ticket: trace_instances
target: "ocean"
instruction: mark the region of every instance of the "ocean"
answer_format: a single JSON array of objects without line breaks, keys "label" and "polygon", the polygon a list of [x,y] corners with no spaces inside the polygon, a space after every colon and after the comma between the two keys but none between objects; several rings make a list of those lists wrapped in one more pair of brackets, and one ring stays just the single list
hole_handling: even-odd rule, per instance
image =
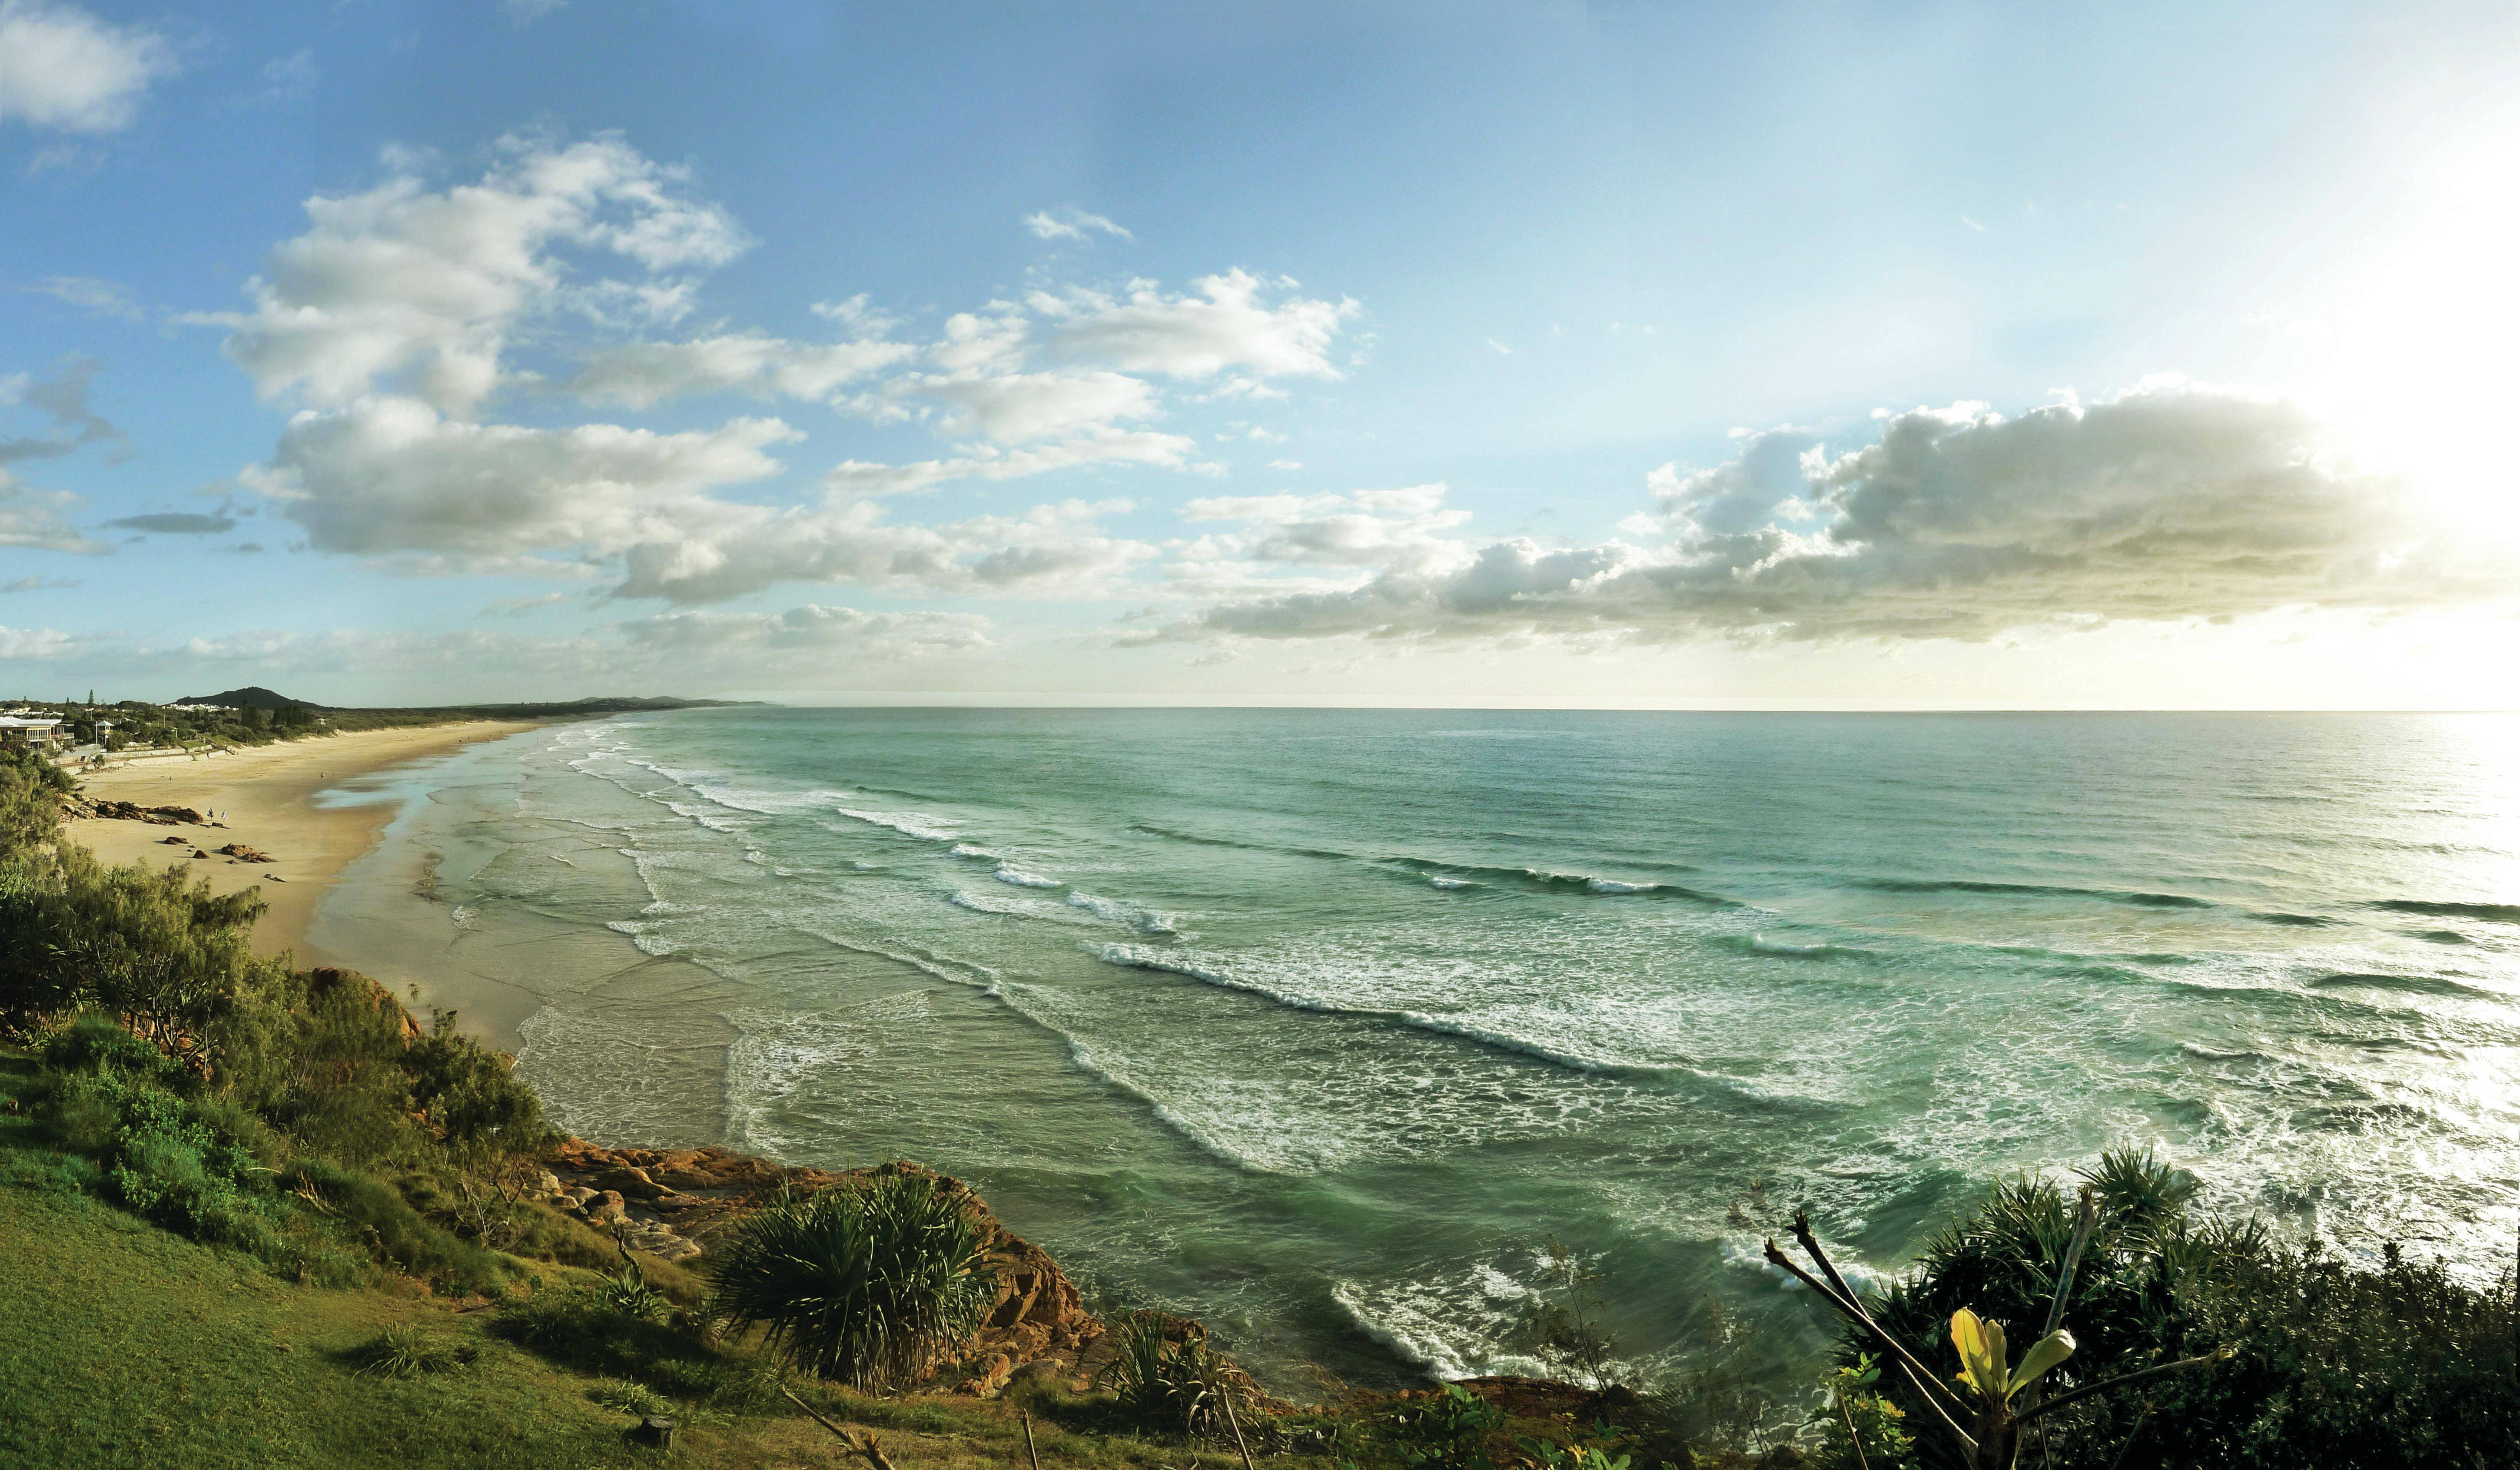
[{"label": "ocean", "polygon": [[966,1179],[1104,1304],[1189,1313],[1282,1394],[1534,1368],[1521,1327],[1547,1241],[1556,1237],[1601,1272],[1620,1358],[1647,1375],[1725,1358],[1784,1383],[1828,1340],[1823,1314],[1758,1258],[1763,1223],[1803,1204],[1842,1259],[1885,1276],[1995,1177],[2082,1166],[2114,1142],[2145,1143],[2203,1178],[2209,1202],[2372,1260],[2384,1241],[2481,1276],[2508,1259],[2520,1214],[2520,718],[2408,715],[1927,715],[721,708],[540,729],[338,794],[402,803],[383,844],[324,901],[313,941],[514,1037],[557,1122],[607,1144],[716,1142],[825,1167],[911,1157]]}]

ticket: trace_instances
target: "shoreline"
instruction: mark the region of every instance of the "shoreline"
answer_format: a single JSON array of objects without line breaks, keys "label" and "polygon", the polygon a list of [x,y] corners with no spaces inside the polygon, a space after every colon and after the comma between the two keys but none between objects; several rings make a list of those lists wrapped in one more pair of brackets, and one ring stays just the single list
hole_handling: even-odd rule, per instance
[{"label": "shoreline", "polygon": [[[396,808],[386,801],[317,807],[315,796],[343,782],[541,726],[548,722],[475,720],[436,726],[357,732],[276,743],[204,759],[112,768],[80,777],[81,793],[92,800],[195,808],[222,825],[166,825],[124,820],[86,818],[66,824],[64,834],[109,865],[182,866],[223,894],[249,887],[261,890],[270,907],[251,931],[252,953],[265,958],[293,951],[299,968],[340,961],[308,941],[319,901],[350,864],[374,850]],[[240,842],[276,860],[251,864],[217,854],[217,847]]]}]

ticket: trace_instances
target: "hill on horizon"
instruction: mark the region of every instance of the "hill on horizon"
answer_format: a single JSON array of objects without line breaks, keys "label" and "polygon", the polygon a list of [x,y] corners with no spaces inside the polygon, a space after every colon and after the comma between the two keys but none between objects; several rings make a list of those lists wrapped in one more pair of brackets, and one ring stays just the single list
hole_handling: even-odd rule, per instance
[{"label": "hill on horizon", "polygon": [[171,702],[179,706],[211,705],[235,708],[271,709],[293,708],[320,708],[308,701],[292,699],[260,686],[249,686],[214,694],[186,696]]}]

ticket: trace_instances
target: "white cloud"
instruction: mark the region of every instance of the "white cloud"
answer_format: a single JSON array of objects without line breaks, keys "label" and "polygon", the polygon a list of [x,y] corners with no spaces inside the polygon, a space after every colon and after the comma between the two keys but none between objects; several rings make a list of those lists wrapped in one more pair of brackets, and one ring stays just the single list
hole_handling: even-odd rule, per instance
[{"label": "white cloud", "polygon": [[[1137,281],[1120,299],[1077,290],[949,314],[926,341],[890,336],[902,325],[857,294],[811,307],[853,339],[820,344],[728,327],[685,339],[622,339],[693,313],[700,275],[749,245],[731,216],[686,192],[687,179],[608,135],[579,144],[505,138],[478,181],[429,188],[430,156],[390,150],[386,182],[367,192],[308,200],[309,230],[275,248],[247,312],[192,317],[232,328],[224,348],[265,396],[300,403],[269,460],[239,478],[305,529],[309,549],[371,557],[381,569],[407,575],[618,576],[612,595],[697,601],[743,595],[783,581],[858,582],[912,594],[1103,597],[1154,549],[1102,533],[1066,504],[927,527],[893,523],[871,500],[957,480],[998,481],[1100,466],[1224,471],[1198,459],[1194,438],[1143,426],[1166,412],[1159,388],[1128,364],[1177,378],[1242,369],[1226,387],[1264,394],[1270,374],[1335,376],[1325,355],[1354,304],[1308,300],[1239,271],[1206,279],[1182,296]],[[727,492],[785,474],[771,449],[803,436],[780,419],[738,419],[715,428],[662,432],[608,423],[534,427],[483,422],[502,387],[644,410],[674,398],[727,391],[820,402],[879,424],[922,422],[952,441],[951,451],[904,464],[845,458],[824,475],[819,506],[728,499]]]},{"label": "white cloud", "polygon": [[292,393],[319,407],[337,407],[382,388],[421,398],[446,412],[469,413],[501,384],[500,353],[520,320],[578,299],[601,314],[626,301],[673,305],[677,283],[599,281],[578,287],[556,250],[564,245],[624,258],[651,273],[723,264],[750,243],[726,213],[678,193],[685,174],[643,157],[615,135],[562,147],[512,137],[501,141],[497,161],[479,182],[431,193],[408,170],[364,194],[307,200],[310,231],[274,248],[265,275],[250,282],[251,313],[199,315],[188,320],[233,327],[225,347],[266,399]]},{"label": "white cloud", "polygon": [[1071,374],[1024,374],[919,377],[900,381],[898,388],[940,399],[951,407],[942,426],[955,433],[978,432],[1000,442],[1020,442],[1107,425],[1116,421],[1146,419],[1157,412],[1151,388],[1146,381],[1108,371]]},{"label": "white cloud", "polygon": [[1358,303],[1294,297],[1273,306],[1264,301],[1272,287],[1244,270],[1237,269],[1192,281],[1191,293],[1168,295],[1151,283],[1134,282],[1123,298],[1077,289],[1061,295],[1042,291],[1029,299],[1035,310],[1060,323],[1052,339],[1053,349],[1068,357],[1106,361],[1123,370],[1152,372],[1176,378],[1204,379],[1239,366],[1263,376],[1340,377],[1327,356],[1345,320],[1359,311]]},{"label": "white cloud", "polygon": [[136,321],[141,314],[127,288],[112,281],[93,277],[57,275],[21,290],[50,296],[67,304],[102,315]]},{"label": "white cloud", "polygon": [[826,400],[838,388],[899,362],[918,349],[880,339],[811,345],[759,334],[732,334],[686,341],[626,343],[596,354],[564,386],[590,402],[608,402],[644,409],[670,397],[735,389],[763,397],[779,395],[807,400]]},{"label": "white cloud", "polygon": [[868,338],[882,337],[900,325],[898,319],[872,307],[868,293],[861,292],[844,299],[812,303],[810,309],[813,313],[850,328],[858,336]]},{"label": "white cloud", "polygon": [[5,468],[0,468],[0,547],[36,549],[86,555],[101,555],[111,548],[79,533],[65,516],[83,502],[71,493],[42,491],[16,481]]},{"label": "white cloud", "polygon": [[1494,337],[1490,337],[1486,339],[1488,346],[1500,355],[1511,355],[1513,351],[1510,347]]},{"label": "white cloud", "polygon": [[1313,638],[1344,634],[1464,640],[1600,635],[1628,641],[1988,638],[2010,628],[2055,621],[2221,619],[2301,605],[2401,610],[2511,596],[2515,567],[2424,514],[2398,481],[2364,472],[2337,453],[2322,425],[2295,405],[2268,397],[2164,379],[2097,404],[2058,404],[2007,420],[1974,404],[1893,415],[1873,444],[1833,458],[1794,430],[1752,436],[1735,462],[1692,475],[1658,470],[1650,481],[1660,512],[1630,527],[1670,539],[1554,550],[1521,537],[1444,556],[1418,546],[1353,590],[1249,600],[1209,609],[1173,634]]},{"label": "white cloud", "polygon": [[579,549],[608,554],[716,512],[706,490],[767,478],[783,468],[764,451],[797,435],[778,419],[736,420],[714,430],[666,433],[601,423],[557,430],[471,423],[446,418],[415,398],[370,398],[334,413],[301,412],[286,429],[271,463],[245,472],[248,487],[284,502],[284,512],[304,526],[316,550],[371,555],[417,551],[464,557]]},{"label": "white cloud", "polygon": [[114,132],[130,125],[150,85],[177,69],[174,47],[160,34],[145,28],[112,25],[76,7],[36,0],[0,0],[0,123],[18,119],[31,126],[90,133]]},{"label": "white cloud", "polygon": [[1325,566],[1406,566],[1424,569],[1460,564],[1464,550],[1443,534],[1469,520],[1470,512],[1443,506],[1449,488],[1440,482],[1395,490],[1359,492],[1349,495],[1279,495],[1203,498],[1187,503],[1181,513],[1192,522],[1232,522],[1241,529],[1206,536],[1183,548],[1194,560],[1235,559]]},{"label": "white cloud", "polygon": [[1100,533],[1097,517],[1127,509],[1127,503],[1067,502],[1037,507],[1022,516],[986,516],[932,527],[890,524],[879,506],[864,501],[843,501],[820,508],[777,512],[733,506],[701,531],[632,548],[625,557],[627,575],[617,595],[691,602],[722,601],[788,581],[861,584],[920,595],[949,594],[1095,599],[1117,594],[1117,577],[1156,553],[1150,545]]},{"label": "white cloud", "polygon": [[1131,232],[1105,217],[1070,207],[1057,212],[1041,211],[1025,216],[1023,224],[1037,238],[1044,240],[1070,240],[1082,243],[1088,241],[1090,232],[1130,240],[1135,240]]},{"label": "white cloud", "polygon": [[1194,467],[1195,441],[1186,436],[1150,431],[1130,431],[1108,428],[1055,444],[1005,452],[988,446],[967,456],[896,466],[855,461],[842,462],[825,475],[826,487],[852,496],[899,494],[962,479],[1000,480],[1097,464],[1129,464],[1172,468]]},{"label": "white cloud", "polygon": [[0,625],[0,660],[51,660],[74,656],[87,650],[88,639],[54,629],[21,629]]},{"label": "white cloud", "polygon": [[621,636],[636,647],[705,661],[714,666],[731,659],[752,667],[792,664],[820,667],[829,659],[906,659],[990,647],[988,619],[979,615],[924,611],[876,613],[808,603],[777,613],[676,612],[617,625]]},{"label": "white cloud", "polygon": [[299,100],[311,93],[318,78],[313,50],[309,48],[267,62],[259,73],[260,89],[250,101],[265,103],[285,103]]}]

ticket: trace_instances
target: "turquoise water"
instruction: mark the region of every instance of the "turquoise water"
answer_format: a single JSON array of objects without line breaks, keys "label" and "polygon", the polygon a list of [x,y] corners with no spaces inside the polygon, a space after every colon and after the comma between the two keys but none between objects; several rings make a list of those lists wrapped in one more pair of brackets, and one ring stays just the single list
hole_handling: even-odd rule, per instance
[{"label": "turquoise water", "polygon": [[1356,1384],[1519,1367],[1520,1298],[1552,1232],[1609,1272],[1624,1356],[1650,1369],[1703,1346],[1682,1323],[1710,1297],[1755,1329],[1749,1352],[1783,1366],[1822,1341],[1808,1297],[1783,1289],[1732,1209],[1754,1183],[1779,1208],[1804,1202],[1845,1256],[1886,1272],[1994,1174],[2080,1164],[2116,1139],[2147,1140],[2206,1178],[2216,1198],[2367,1257],[2386,1239],[2480,1271],[2508,1255],[2520,1185],[2520,720],[2423,716],[1889,716],[1551,713],[730,709],[629,718],[537,732],[472,752],[431,773],[366,878],[423,891],[418,917],[358,909],[356,881],[320,936],[337,951],[415,933],[504,996],[530,1075],[566,1127],[608,1142],[723,1140],[804,1163],[914,1157],[967,1178],[1103,1298],[1196,1314],[1283,1389],[1305,1390],[1314,1364]]}]

